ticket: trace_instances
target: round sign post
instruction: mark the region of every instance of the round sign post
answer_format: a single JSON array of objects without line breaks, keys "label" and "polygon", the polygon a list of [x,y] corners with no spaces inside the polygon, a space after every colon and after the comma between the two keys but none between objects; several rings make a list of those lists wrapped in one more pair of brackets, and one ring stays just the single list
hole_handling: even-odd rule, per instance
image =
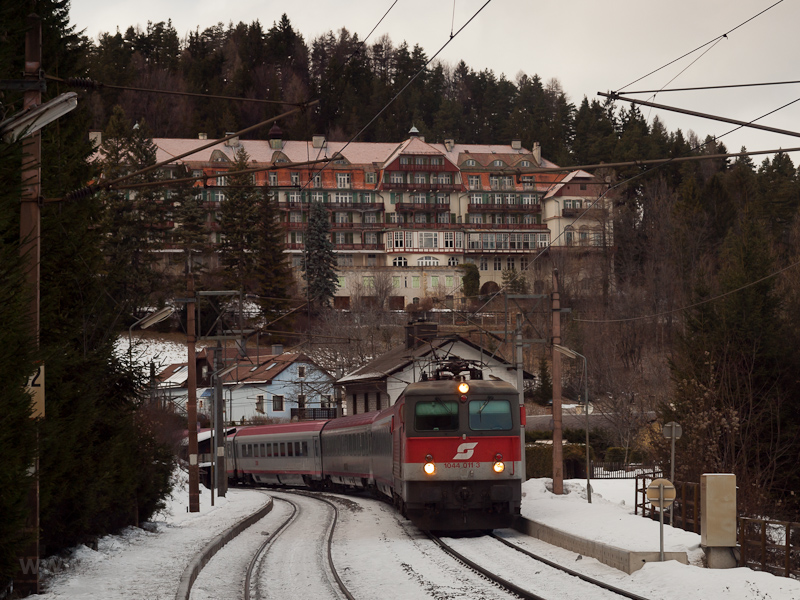
[{"label": "round sign post", "polygon": [[648,501],[654,506],[659,508],[660,522],[660,561],[664,562],[664,511],[671,506],[676,496],[676,490],[673,484],[669,480],[661,478],[653,480],[648,486],[646,492]]},{"label": "round sign post", "polygon": [[[682,427],[676,422],[672,421],[663,426],[663,431],[664,437],[671,440],[670,481],[675,481],[675,441],[681,437],[682,433]],[[670,509],[670,526],[674,525],[673,511]]]}]

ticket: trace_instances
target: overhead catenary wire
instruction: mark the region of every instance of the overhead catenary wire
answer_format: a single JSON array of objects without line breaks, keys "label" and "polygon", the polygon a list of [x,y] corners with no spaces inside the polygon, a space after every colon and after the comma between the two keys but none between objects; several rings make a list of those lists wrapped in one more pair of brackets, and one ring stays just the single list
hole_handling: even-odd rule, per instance
[{"label": "overhead catenary wire", "polygon": [[707,42],[652,71],[617,89],[617,93],[632,85],[667,67],[684,58],[713,43],[720,39],[725,37],[762,15],[776,6],[783,2],[783,0],[778,1],[736,26],[724,33],[715,37]]},{"label": "overhead catenary wire", "polygon": [[110,181],[88,186],[80,190],[68,193],[63,199],[67,200],[78,199],[118,184],[175,162],[181,159],[205,149],[218,145],[224,142],[263,127],[280,119],[292,115],[318,103],[318,100],[312,100],[299,107],[260,122],[254,125],[228,135],[220,139],[212,141],[197,148],[192,149],[164,161],[159,162]]},{"label": "overhead catenary wire", "polygon": [[698,86],[679,88],[664,88],[657,90],[645,90],[625,91],[626,95],[635,94],[648,94],[668,92],[703,91],[710,90],[769,86],[786,85],[800,84],[800,80],[791,80],[789,81],[767,82],[752,83],[719,85],[711,86]]}]

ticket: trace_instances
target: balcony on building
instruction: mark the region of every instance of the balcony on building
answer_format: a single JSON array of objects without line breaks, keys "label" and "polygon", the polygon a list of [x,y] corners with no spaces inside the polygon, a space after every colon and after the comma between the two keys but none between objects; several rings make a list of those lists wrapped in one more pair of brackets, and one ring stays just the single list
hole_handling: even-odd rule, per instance
[{"label": "balcony on building", "polygon": [[415,202],[401,202],[395,204],[395,211],[428,212],[450,212],[450,204],[449,200],[445,202],[427,202],[423,203]]},{"label": "balcony on building", "polygon": [[480,203],[468,203],[468,213],[516,212],[535,214],[541,213],[541,204],[512,204],[502,203],[498,204],[494,203],[490,204]]}]

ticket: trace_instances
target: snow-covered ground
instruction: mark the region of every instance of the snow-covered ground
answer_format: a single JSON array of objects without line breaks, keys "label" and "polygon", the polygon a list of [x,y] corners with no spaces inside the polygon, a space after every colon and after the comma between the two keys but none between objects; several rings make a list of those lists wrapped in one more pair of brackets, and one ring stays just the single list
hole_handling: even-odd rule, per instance
[{"label": "snow-covered ground", "polygon": [[[119,535],[101,539],[97,552],[82,546],[74,551],[67,568],[48,579],[44,598],[126,600],[130,598],[173,599],[179,578],[186,564],[210,539],[265,503],[264,491],[234,489],[212,509],[208,491],[203,489],[200,513],[187,514],[188,496],[184,477],[164,513],[155,520],[154,532],[131,528]],[[779,600],[800,599],[800,582],[746,569],[711,570],[700,567],[699,535],[667,529],[665,544],[667,550],[687,550],[694,564],[687,566],[675,562],[649,563],[630,576],[585,557],[580,561],[576,555],[514,532],[504,531],[503,535],[541,555],[654,600],[685,598],[712,600]],[[536,479],[524,483],[523,513],[541,522],[596,540],[623,548],[659,550],[658,523],[633,515],[634,493],[632,480],[598,480],[593,482],[593,503],[586,503],[583,481],[565,481],[566,495],[556,496],[547,491],[547,480]],[[347,575],[370,573],[379,581],[391,572],[392,585],[383,589],[381,598],[420,598],[420,573],[408,565],[426,565],[420,543],[408,543],[413,526],[398,517],[387,505],[381,504],[347,520],[347,531],[334,539],[335,559],[343,561]],[[437,589],[464,590],[465,579],[458,569],[437,569]],[[387,543],[380,568],[366,568],[370,554],[363,552],[376,536]],[[586,597],[585,585],[575,581],[576,588],[556,597]],[[457,540],[461,547],[485,543],[487,538]],[[299,578],[306,576],[303,561],[293,561]],[[242,563],[251,560],[243,544]],[[403,578],[408,581],[408,590],[403,590]],[[342,547],[337,551],[336,540],[341,539]]]}]

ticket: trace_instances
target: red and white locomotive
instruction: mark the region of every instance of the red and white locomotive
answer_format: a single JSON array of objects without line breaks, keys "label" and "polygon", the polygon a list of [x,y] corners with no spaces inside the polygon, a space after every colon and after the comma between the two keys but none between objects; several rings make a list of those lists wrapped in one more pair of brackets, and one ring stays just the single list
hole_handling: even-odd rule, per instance
[{"label": "red and white locomotive", "polygon": [[507,382],[478,380],[460,381],[449,379],[423,381],[409,385],[393,407],[381,411],[330,420],[243,428],[228,437],[228,477],[235,482],[306,486],[315,489],[371,489],[390,498],[403,514],[423,530],[465,530],[509,527],[520,513],[521,485],[524,474],[521,438],[524,415],[517,390]]}]

